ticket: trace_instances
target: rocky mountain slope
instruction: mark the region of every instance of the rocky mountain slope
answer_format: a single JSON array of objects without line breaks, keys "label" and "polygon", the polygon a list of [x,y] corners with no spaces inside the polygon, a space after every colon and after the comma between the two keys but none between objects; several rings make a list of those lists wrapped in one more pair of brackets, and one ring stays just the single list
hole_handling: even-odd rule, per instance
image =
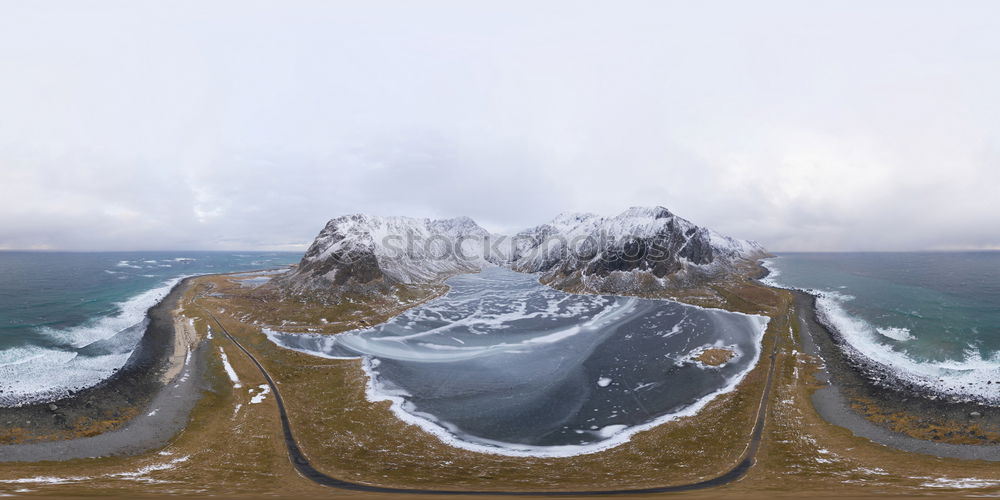
[{"label": "rocky mountain slope", "polygon": [[562,214],[551,221],[510,236],[491,234],[467,217],[437,220],[402,217],[380,217],[357,214],[332,219],[316,238],[295,270],[275,280],[276,284],[291,291],[326,290],[372,291],[403,284],[437,283],[455,274],[477,271],[486,265],[501,265],[521,272],[539,273],[541,281],[561,289],[584,292],[639,293],[682,287],[744,271],[767,253],[758,243],[726,237],[679,217],[662,207],[633,207],[614,217],[603,217],[592,214]]},{"label": "rocky mountain slope", "polygon": [[518,271],[542,273],[541,281],[557,288],[574,291],[615,293],[648,291],[659,288],[676,288],[703,282],[740,271],[769,254],[758,243],[724,236],[679,217],[662,207],[633,207],[614,217],[601,217],[590,214],[563,214],[549,223],[518,233],[526,241],[542,241],[537,246],[526,245],[511,261],[512,268]]},{"label": "rocky mountain slope", "polygon": [[383,288],[398,284],[435,283],[455,274],[479,271],[484,262],[481,258],[483,242],[491,235],[468,217],[436,220],[401,217],[384,217],[355,214],[330,220],[308,249],[298,266],[290,273],[275,279],[275,283],[294,292],[331,289],[361,291],[366,288]]}]

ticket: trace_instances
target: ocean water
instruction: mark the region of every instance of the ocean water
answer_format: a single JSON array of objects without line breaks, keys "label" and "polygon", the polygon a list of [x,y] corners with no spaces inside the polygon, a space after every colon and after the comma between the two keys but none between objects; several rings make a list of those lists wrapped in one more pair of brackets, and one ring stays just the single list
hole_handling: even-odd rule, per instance
[{"label": "ocean water", "polygon": [[13,406],[63,397],[69,391],[92,386],[107,378],[123,365],[145,331],[146,311],[164,297],[182,276],[277,267],[295,262],[301,255],[296,253],[149,252],[93,253],[0,252],[0,406]]},{"label": "ocean water", "polygon": [[764,261],[772,273],[766,280],[778,286],[808,290],[816,294],[820,319],[841,334],[847,342],[848,353],[877,363],[898,376],[951,399],[980,401],[1000,405],[1000,252],[969,252],[965,253],[858,253],[786,254]]},{"label": "ocean water", "polygon": [[[457,276],[448,280],[451,290],[444,296],[374,327],[333,336],[264,331],[276,345],[322,357],[363,359],[370,376],[369,399],[392,401],[395,414],[458,447],[500,454],[560,456],[592,452],[622,443],[636,432],[681,415],[692,414],[721,392],[731,390],[757,362],[767,318],[695,307],[668,301],[611,296],[569,294],[538,284],[537,276],[489,267],[480,273]],[[738,356],[721,367],[708,367],[692,360],[704,347],[728,347]]]}]

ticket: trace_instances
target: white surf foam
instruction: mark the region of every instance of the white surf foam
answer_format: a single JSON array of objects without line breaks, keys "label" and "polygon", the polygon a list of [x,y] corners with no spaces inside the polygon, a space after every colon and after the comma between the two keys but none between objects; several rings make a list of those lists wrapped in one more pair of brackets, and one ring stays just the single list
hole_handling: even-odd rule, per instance
[{"label": "white surf foam", "polygon": [[778,258],[774,257],[760,260],[760,262],[768,271],[768,275],[758,281],[768,286],[779,288],[789,288],[779,283],[777,279],[781,276],[781,272],[776,262]]},{"label": "white surf foam", "polygon": [[0,399],[0,406],[20,406],[40,401],[56,399],[74,391],[95,385],[110,376],[127,361],[130,353],[92,357],[79,356],[75,353],[32,346],[5,350],[4,358],[21,358],[0,365],[0,385],[3,389]]},{"label": "white surf foam", "polygon": [[172,288],[183,278],[175,278],[167,281],[158,287],[141,293],[124,302],[113,304],[119,312],[113,315],[90,321],[82,325],[62,330],[47,328],[40,329],[42,334],[74,347],[80,348],[111,337],[130,327],[134,326],[144,321],[148,310],[167,296]]},{"label": "white surf foam", "polygon": [[[984,359],[977,350],[971,348],[966,351],[963,360],[928,361],[916,360],[904,352],[894,349],[892,344],[912,340],[913,334],[906,328],[887,326],[874,326],[862,318],[849,314],[843,305],[854,299],[852,295],[833,290],[801,289],[786,285],[777,280],[772,280],[768,285],[783,288],[801,290],[817,297],[816,307],[819,318],[824,324],[840,334],[847,343],[846,350],[848,355],[858,357],[874,363],[900,378],[930,391],[958,400],[984,400],[992,404],[1000,404],[1000,357],[1000,353],[989,359]],[[772,273],[768,278],[781,277],[773,259],[764,259],[763,263]]]},{"label": "white surf foam", "polygon": [[112,337],[131,327],[140,327],[145,320],[148,309],[160,302],[183,277],[179,277],[165,282],[157,288],[141,293],[126,301],[116,304],[119,313],[90,321],[80,326],[65,329],[41,328],[41,333],[64,345],[64,348],[29,345],[0,350],[0,406],[18,406],[65,396],[70,392],[93,386],[110,377],[127,362],[136,345],[122,345],[112,354],[96,356],[79,356],[75,350]]},{"label": "white surf foam", "polygon": [[898,341],[906,341],[913,340],[914,338],[909,329],[901,327],[877,327],[876,331],[880,334],[888,338]]},{"label": "white surf foam", "polygon": [[900,351],[895,350],[881,338],[879,332],[863,319],[847,314],[840,299],[823,292],[818,292],[817,308],[822,320],[843,336],[852,349],[852,355],[861,356],[890,370],[893,374],[926,389],[959,399],[972,399],[983,398],[995,404],[1000,403],[1000,384],[995,383],[1000,377],[1000,354],[991,359],[983,359],[978,352],[972,349],[967,350],[963,360],[919,361]]}]

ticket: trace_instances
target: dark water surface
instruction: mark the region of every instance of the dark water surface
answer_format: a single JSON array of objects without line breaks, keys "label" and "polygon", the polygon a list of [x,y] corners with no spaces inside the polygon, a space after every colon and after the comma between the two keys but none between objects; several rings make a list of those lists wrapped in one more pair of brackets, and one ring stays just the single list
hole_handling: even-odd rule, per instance
[{"label": "dark water surface", "polygon": [[[266,332],[277,345],[325,357],[364,357],[374,378],[371,397],[394,399],[398,415],[460,446],[500,452],[574,454],[595,446],[620,443],[636,430],[684,411],[694,411],[719,391],[737,382],[757,361],[766,318],[694,307],[667,301],[610,296],[566,294],[537,283],[537,276],[491,267],[480,273],[450,278],[451,291],[443,297],[409,311],[377,327],[331,336]],[[722,367],[706,367],[689,359],[708,346],[727,346],[739,355]]]}]

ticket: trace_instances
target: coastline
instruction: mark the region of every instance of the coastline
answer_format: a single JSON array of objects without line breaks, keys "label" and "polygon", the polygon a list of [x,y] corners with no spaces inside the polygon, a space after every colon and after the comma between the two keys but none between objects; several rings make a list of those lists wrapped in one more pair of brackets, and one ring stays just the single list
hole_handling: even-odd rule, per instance
[{"label": "coastline", "polygon": [[[207,321],[216,331],[203,354],[205,374],[200,381],[215,389],[202,392],[185,428],[164,446],[137,455],[57,462],[10,462],[0,464],[0,495],[84,496],[98,494],[154,496],[182,495],[227,497],[239,494],[325,498],[339,493],[328,486],[359,485],[367,491],[480,491],[486,494],[524,495],[544,490],[546,495],[570,495],[574,492],[687,491],[698,498],[809,496],[868,497],[875,495],[991,496],[1000,486],[996,462],[939,458],[883,445],[830,422],[814,406],[812,396],[820,386],[813,377],[822,366],[819,358],[805,354],[802,344],[831,337],[824,329],[809,332],[800,328],[798,318],[810,318],[808,303],[796,310],[792,291],[755,287],[749,298],[763,299],[767,290],[773,322],[766,337],[772,372],[759,366],[744,379],[745,389],[711,402],[697,418],[680,419],[637,435],[627,443],[600,453],[559,458],[510,457],[459,450],[398,419],[387,402],[373,403],[365,398],[367,379],[359,361],[310,359],[297,352],[281,349],[262,337],[255,313],[259,306],[251,301],[239,301],[240,284],[219,275],[196,279],[182,300],[202,335]],[[224,345],[244,387],[232,390],[216,349]],[[749,458],[744,447],[747,434],[761,450]],[[233,350],[224,332],[244,346],[249,357]],[[275,384],[264,399],[256,389],[263,381]],[[713,487],[700,493],[689,491],[694,487]]]},{"label": "coastline", "polygon": [[[977,404],[931,399],[923,392],[877,384],[867,376],[865,370],[848,359],[836,342],[838,336],[818,319],[815,305],[816,297],[804,291],[790,290],[795,299],[796,318],[800,328],[800,340],[806,353],[820,358],[824,362],[815,377],[823,386],[812,394],[812,404],[821,417],[829,423],[849,430],[855,435],[898,450],[946,458],[973,460],[1000,461],[1000,447],[993,444],[962,444],[940,440],[918,438],[872,421],[860,413],[852,401],[871,401],[887,415],[904,415],[912,418],[913,423],[903,422],[897,425],[934,426],[940,428],[947,439],[964,432],[958,428],[948,429],[947,425],[935,424],[942,422],[1000,425],[1000,412]],[[971,417],[972,412],[978,412],[981,416]],[[978,436],[968,436],[972,440]]]},{"label": "coastline", "polygon": [[6,428],[15,430],[0,447],[0,462],[62,460],[99,456],[136,454],[164,445],[186,425],[188,416],[200,396],[199,384],[205,367],[207,350],[203,341],[190,352],[187,348],[197,336],[175,331],[178,326],[186,330],[178,319],[181,300],[190,287],[193,277],[187,277],[176,284],[165,298],[147,311],[147,326],[141,340],[123,367],[112,376],[99,384],[55,401],[12,408],[0,408],[0,420],[6,424]]}]

